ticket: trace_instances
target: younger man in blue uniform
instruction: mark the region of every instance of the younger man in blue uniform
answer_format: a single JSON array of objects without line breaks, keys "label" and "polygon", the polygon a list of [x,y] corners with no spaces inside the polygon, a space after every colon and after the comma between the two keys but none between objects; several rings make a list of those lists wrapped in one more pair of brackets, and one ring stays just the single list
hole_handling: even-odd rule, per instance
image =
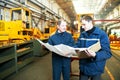
[{"label": "younger man in blue uniform", "polygon": [[85,48],[86,46],[86,48],[92,45],[98,41],[100,41],[101,47],[101,48],[98,52],[94,52],[90,50],[87,50],[91,56],[90,58],[80,59],[79,63],[80,67],[80,80],[100,80],[101,76],[101,75],[104,71],[105,64],[107,59],[109,59],[111,56],[110,46],[109,43],[110,45],[109,40],[107,34],[99,28],[94,26],[93,23],[92,17],[88,16],[83,16],[82,21],[81,19],[82,23],[82,27],[84,30],[80,35],[80,36],[76,45],[76,47],[83,48]]},{"label": "younger man in blue uniform", "polygon": [[[52,62],[53,76],[53,80],[60,80],[61,76],[62,73],[62,75],[64,80],[70,80],[70,60],[71,62],[70,58],[61,56],[55,53],[53,53],[52,56]],[[67,32],[66,31],[66,25],[67,25],[65,21],[61,20],[57,22],[57,28],[56,33],[49,38],[48,43],[52,45],[55,45],[64,44],[69,46],[73,46],[74,42],[74,41],[71,34]]]}]

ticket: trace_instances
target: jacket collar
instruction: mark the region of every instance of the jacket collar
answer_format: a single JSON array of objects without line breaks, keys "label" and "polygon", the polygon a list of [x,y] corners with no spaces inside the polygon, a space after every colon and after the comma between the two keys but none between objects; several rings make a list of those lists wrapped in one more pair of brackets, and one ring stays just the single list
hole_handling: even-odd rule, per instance
[{"label": "jacket collar", "polygon": [[66,31],[61,33],[58,32],[58,29],[55,34],[60,35],[65,35]]},{"label": "jacket collar", "polygon": [[94,32],[95,28],[94,26],[93,28],[85,32],[88,34],[89,35]]},{"label": "jacket collar", "polygon": [[92,34],[90,33],[95,34],[100,34],[100,30],[99,32],[100,29],[99,28],[94,26],[94,28],[88,31],[84,31],[83,34],[89,33]]}]

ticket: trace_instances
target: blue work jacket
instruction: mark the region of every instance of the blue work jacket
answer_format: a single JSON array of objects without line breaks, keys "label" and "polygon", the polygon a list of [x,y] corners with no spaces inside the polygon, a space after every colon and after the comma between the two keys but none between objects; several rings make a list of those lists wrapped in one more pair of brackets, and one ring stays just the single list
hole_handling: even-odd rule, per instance
[{"label": "blue work jacket", "polygon": [[107,35],[104,31],[97,27],[93,27],[95,28],[94,31],[88,34],[88,33],[84,31],[85,32],[82,32],[79,38],[77,44],[76,42],[76,47],[82,48],[86,48],[92,45],[98,41],[100,41],[101,47],[101,48],[97,53],[96,51],[96,55],[95,58],[92,58],[80,59],[79,63],[80,65],[80,70],[83,74],[93,76],[91,75],[95,76],[93,75],[98,75],[104,72],[104,70],[105,64],[107,59],[111,57],[111,53],[109,40]]},{"label": "blue work jacket", "polygon": [[64,44],[69,46],[73,46],[74,45],[74,41],[71,34],[65,31],[66,32],[58,33],[58,31],[56,31],[56,33],[51,36],[48,41],[49,44],[54,45]]}]

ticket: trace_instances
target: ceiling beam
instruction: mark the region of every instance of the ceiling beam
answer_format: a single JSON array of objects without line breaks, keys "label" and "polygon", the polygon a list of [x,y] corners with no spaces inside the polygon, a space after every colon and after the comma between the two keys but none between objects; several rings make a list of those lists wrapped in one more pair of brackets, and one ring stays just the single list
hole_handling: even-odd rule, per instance
[{"label": "ceiling beam", "polygon": [[99,20],[92,20],[95,22],[99,21],[103,22],[108,21],[108,22],[111,21],[119,21],[120,23],[120,19],[114,19],[110,20],[112,19],[108,20],[107,19],[105,20],[106,19],[103,19]]}]

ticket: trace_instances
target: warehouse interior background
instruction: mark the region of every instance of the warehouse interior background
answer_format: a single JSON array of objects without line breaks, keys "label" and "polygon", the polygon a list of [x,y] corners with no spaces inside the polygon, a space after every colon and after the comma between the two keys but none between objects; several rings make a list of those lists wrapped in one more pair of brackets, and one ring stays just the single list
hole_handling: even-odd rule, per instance
[{"label": "warehouse interior background", "polygon": [[[29,66],[28,64],[32,62],[33,65],[37,65],[41,66],[45,65],[47,66],[45,68],[52,65],[48,65],[45,64],[48,64],[47,60],[48,54],[47,57],[45,55],[49,53],[47,50],[44,50],[36,39],[37,38],[43,41],[43,42],[47,42],[48,38],[55,32],[56,28],[56,22],[61,18],[63,18],[67,23],[67,28],[69,32],[71,32],[72,35],[75,41],[77,40],[80,34],[80,25],[81,27],[80,17],[83,15],[89,15],[93,17],[95,24],[105,31],[108,34],[110,42],[110,46],[112,50],[113,54],[115,58],[113,58],[108,62],[107,66],[112,66],[116,65],[114,69],[112,68],[108,68],[112,70],[110,74],[107,67],[105,73],[103,76],[103,80],[119,80],[120,78],[119,73],[120,68],[117,66],[120,66],[119,61],[120,53],[120,4],[120,0],[0,0],[0,80],[46,80],[53,80],[51,79],[47,79],[44,77],[49,76],[47,75],[51,76],[51,73],[47,73],[47,70],[51,71],[51,67],[42,72],[38,69],[40,67],[36,67],[34,66],[33,68],[37,68],[40,74],[44,72],[46,73],[46,76],[42,76],[45,78],[38,77],[38,79],[37,78],[37,74],[36,77],[29,78],[25,77],[28,76],[29,70],[32,70],[31,63]],[[38,71],[36,70],[35,69],[36,72],[30,73],[32,77],[33,73],[34,74]],[[46,63],[44,64],[40,64],[36,61],[41,61],[41,63]],[[74,78],[70,80],[76,80],[79,78]],[[28,73],[24,71],[28,68]],[[110,64],[112,60],[114,65]],[[50,53],[48,59],[50,60]],[[116,63],[114,61],[118,62],[119,63],[114,64]],[[23,77],[24,74],[24,78],[22,79],[21,76]],[[21,72],[19,70],[22,68]],[[115,74],[115,71],[119,71],[117,72]],[[77,65],[76,63],[75,61],[75,65]],[[27,68],[25,67],[23,66],[27,66]],[[22,71],[25,72],[23,74]],[[76,71],[78,70],[73,70]]]}]

